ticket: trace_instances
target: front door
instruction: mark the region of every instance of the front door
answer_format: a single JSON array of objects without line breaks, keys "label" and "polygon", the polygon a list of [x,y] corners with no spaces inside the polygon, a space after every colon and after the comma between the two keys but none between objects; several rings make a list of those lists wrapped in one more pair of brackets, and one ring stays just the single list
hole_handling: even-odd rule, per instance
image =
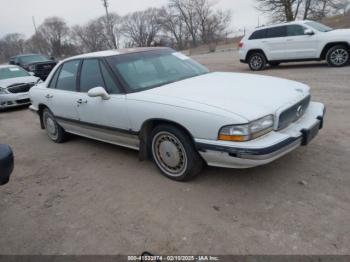
[{"label": "front door", "polygon": [[287,28],[286,46],[285,49],[286,59],[294,60],[297,59],[312,59],[317,58],[317,51],[318,43],[316,35],[305,35],[305,31],[307,28],[301,25],[288,25]]},{"label": "front door", "polygon": [[[137,149],[138,147],[138,140],[136,135],[130,129],[130,123],[126,103],[126,95],[122,93],[120,88],[103,62],[98,59],[85,59],[82,65],[80,77],[80,88],[79,99],[77,104],[77,108],[82,126],[86,136],[120,145]],[[88,97],[88,91],[96,87],[103,87],[110,95],[110,99],[106,100],[100,97]]]}]

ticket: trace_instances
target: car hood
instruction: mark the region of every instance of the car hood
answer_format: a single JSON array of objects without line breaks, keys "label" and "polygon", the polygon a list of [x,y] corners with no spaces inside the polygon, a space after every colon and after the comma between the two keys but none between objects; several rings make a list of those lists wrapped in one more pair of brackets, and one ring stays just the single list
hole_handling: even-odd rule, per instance
[{"label": "car hood", "polygon": [[309,95],[309,87],[301,83],[293,81],[272,77],[248,74],[234,73],[224,73],[216,72],[180,81],[160,87],[149,90],[139,93],[138,99],[142,99],[184,107],[193,107],[191,109],[211,111],[208,113],[213,113],[218,114],[223,111],[232,113],[249,121],[255,120],[263,116],[276,113],[279,109],[286,108],[295,104],[304,98]]},{"label": "car hood", "polygon": [[35,83],[37,82],[39,78],[32,76],[29,76],[25,77],[21,77],[6,79],[0,80],[0,87],[5,88],[9,87],[10,86],[15,84],[30,83]]},{"label": "car hood", "polygon": [[337,29],[327,32],[328,35],[341,36],[347,36],[345,37],[350,38],[350,29]]}]

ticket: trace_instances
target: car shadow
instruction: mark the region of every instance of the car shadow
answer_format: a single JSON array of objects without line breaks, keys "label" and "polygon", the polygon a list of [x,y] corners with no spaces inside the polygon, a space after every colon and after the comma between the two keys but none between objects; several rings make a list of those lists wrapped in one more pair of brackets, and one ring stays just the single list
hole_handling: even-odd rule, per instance
[{"label": "car shadow", "polygon": [[0,109],[0,113],[8,113],[21,111],[28,110],[29,106],[30,105],[21,105],[19,106],[13,107]]}]

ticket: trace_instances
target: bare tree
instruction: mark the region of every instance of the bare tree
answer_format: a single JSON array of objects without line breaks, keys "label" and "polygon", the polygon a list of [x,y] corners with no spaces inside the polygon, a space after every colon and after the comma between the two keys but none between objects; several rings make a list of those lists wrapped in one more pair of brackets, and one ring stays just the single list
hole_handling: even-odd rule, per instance
[{"label": "bare tree", "polygon": [[48,43],[50,50],[50,55],[60,57],[65,55],[64,52],[64,45],[68,45],[69,28],[63,19],[58,17],[51,17],[46,19],[45,19],[43,23],[38,27],[38,34],[40,34]]},{"label": "bare tree", "polygon": [[298,18],[301,19],[313,19],[317,20],[322,18],[330,14],[342,13],[344,14],[349,8],[350,4],[349,0],[257,0],[258,4],[258,9],[265,13],[269,14],[273,21],[292,21]]},{"label": "bare tree", "polygon": [[161,9],[159,13],[158,20],[161,25],[163,29],[166,33],[170,33],[171,37],[175,40],[176,46],[177,49],[181,50],[185,48],[186,42],[188,38],[188,32],[186,28],[186,25],[184,21],[182,16],[179,16],[174,8],[170,6],[166,6]]},{"label": "bare tree", "polygon": [[178,15],[180,15],[185,23],[188,31],[191,36],[192,40],[192,46],[195,47],[198,45],[198,37],[199,21],[197,11],[195,6],[196,4],[195,0],[169,0],[169,4],[178,11]]},{"label": "bare tree", "polygon": [[[301,3],[299,0],[257,0],[258,4],[258,9],[263,12],[269,14],[271,17],[272,21],[294,21],[297,16],[299,14],[294,11],[297,9],[299,10],[299,7]],[[296,9],[292,8],[294,7],[298,7]]]},{"label": "bare tree", "polygon": [[159,9],[153,8],[149,8],[148,10],[135,12],[128,15],[123,18],[124,22],[123,23],[123,32],[126,37],[130,39],[129,46],[131,45],[139,47],[147,46],[151,46],[161,28],[160,24],[158,19]]},{"label": "bare tree", "polygon": [[5,36],[1,39],[0,40],[0,61],[4,62],[5,61],[6,61],[12,56],[23,53],[25,49],[25,39],[24,35],[17,33],[13,33]]}]

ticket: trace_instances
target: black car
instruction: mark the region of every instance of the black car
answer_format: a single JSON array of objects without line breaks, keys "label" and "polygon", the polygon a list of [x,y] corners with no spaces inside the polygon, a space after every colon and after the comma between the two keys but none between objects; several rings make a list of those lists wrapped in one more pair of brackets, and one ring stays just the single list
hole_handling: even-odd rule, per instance
[{"label": "black car", "polygon": [[4,145],[0,144],[0,186],[7,184],[9,182],[10,176],[13,170],[14,166],[14,158],[12,150],[8,145]]},{"label": "black car", "polygon": [[20,66],[29,72],[33,72],[35,76],[39,77],[43,80],[45,80],[51,71],[55,66],[58,63],[53,59],[55,58],[49,58],[43,55],[37,54],[23,54],[25,55],[20,55],[13,57],[10,58],[9,64],[17,65]]}]

